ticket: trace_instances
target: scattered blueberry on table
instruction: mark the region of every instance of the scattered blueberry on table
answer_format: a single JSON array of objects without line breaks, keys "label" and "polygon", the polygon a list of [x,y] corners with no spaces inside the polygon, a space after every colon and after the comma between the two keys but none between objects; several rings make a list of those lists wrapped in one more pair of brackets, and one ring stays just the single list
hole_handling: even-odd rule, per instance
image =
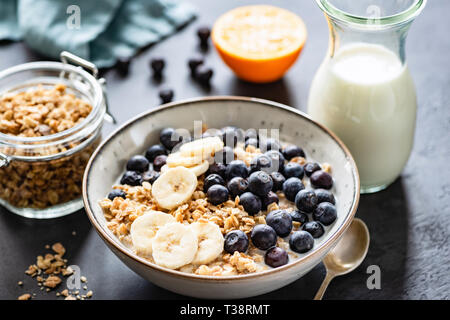
[{"label": "scattered blueberry on table", "polygon": [[161,89],[159,92],[159,96],[161,99],[161,101],[164,105],[164,103],[168,103],[172,101],[174,96],[174,91],[171,89]]}]

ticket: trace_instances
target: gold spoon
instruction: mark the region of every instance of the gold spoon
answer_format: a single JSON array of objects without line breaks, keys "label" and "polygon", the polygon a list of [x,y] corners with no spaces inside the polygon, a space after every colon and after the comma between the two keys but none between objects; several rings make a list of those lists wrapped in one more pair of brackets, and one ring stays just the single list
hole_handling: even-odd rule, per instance
[{"label": "gold spoon", "polygon": [[330,282],[334,277],[346,274],[357,268],[362,262],[367,254],[370,240],[369,230],[364,222],[355,217],[351,224],[337,244],[325,257],[323,261],[326,269],[326,276],[321,285],[314,299],[315,300],[321,300]]}]

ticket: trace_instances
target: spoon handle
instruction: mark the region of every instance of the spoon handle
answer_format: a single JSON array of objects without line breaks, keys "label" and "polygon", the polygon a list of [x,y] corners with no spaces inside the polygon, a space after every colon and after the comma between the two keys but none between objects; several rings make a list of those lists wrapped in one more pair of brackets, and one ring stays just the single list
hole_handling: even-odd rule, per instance
[{"label": "spoon handle", "polygon": [[314,300],[321,300],[330,282],[334,277],[334,275],[328,272],[327,272],[325,277],[315,297],[314,296]]}]

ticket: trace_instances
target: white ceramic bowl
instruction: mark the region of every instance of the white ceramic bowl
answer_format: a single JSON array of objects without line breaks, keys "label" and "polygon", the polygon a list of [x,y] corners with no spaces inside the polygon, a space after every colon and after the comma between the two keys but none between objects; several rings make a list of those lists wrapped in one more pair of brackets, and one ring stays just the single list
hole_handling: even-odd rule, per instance
[{"label": "white ceramic bowl", "polygon": [[[85,172],[83,184],[83,195],[86,211],[91,222],[110,249],[129,267],[144,278],[159,286],[180,294],[202,298],[228,299],[250,297],[266,293],[282,287],[300,278],[318,264],[339,239],[350,224],[356,211],[359,199],[359,178],[355,163],[348,150],[335,135],[298,110],[273,102],[254,98],[232,97],[207,97],[167,104],[142,114],[127,122],[107,138],[99,147],[91,158]],[[338,218],[321,240],[314,248],[299,259],[281,267],[254,274],[221,277],[193,275],[160,267],[136,255],[119,241],[106,226],[106,222],[98,201],[105,197],[124,170],[126,161],[134,154],[143,154],[147,147],[158,142],[160,130],[165,127],[184,128],[192,128],[194,120],[200,120],[207,124],[209,128],[221,128],[228,125],[233,125],[244,129],[253,128],[280,128],[280,140],[294,143],[301,146],[309,156],[317,161],[331,164],[337,201]]]}]

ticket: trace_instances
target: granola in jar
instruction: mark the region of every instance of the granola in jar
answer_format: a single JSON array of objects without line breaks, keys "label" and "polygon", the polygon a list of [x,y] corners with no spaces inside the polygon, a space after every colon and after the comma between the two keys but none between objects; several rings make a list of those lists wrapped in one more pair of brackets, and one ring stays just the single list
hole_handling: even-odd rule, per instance
[{"label": "granola in jar", "polygon": [[[30,208],[43,209],[70,201],[80,197],[83,172],[91,155],[100,141],[99,131],[79,139],[70,139],[70,135],[64,133],[85,121],[94,108],[91,104],[69,92],[64,84],[58,84],[51,87],[39,86],[26,91],[6,93],[0,96],[0,132],[2,136],[0,143],[0,153],[14,159],[5,166],[0,168],[0,198],[6,203],[16,208]],[[24,138],[21,145],[13,144],[13,138]],[[62,135],[57,139],[53,138],[57,134]]]}]

